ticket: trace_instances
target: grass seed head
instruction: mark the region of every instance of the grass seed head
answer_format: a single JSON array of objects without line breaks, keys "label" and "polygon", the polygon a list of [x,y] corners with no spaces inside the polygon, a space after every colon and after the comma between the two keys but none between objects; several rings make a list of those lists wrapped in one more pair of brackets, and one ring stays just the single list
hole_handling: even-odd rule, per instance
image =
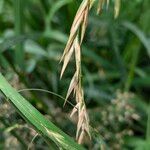
[{"label": "grass seed head", "polygon": [[[71,94],[73,92],[75,96],[76,101],[76,105],[73,109],[71,115],[72,117],[77,111],[78,113],[78,120],[76,137],[79,143],[81,143],[84,137],[85,133],[87,133],[90,137],[89,126],[89,120],[85,104],[84,99],[84,94],[81,83],[81,46],[85,33],[88,21],[88,18],[89,12],[95,0],[83,0],[76,14],[70,31],[70,35],[62,56],[60,62],[63,61],[63,64],[60,77],[62,78],[62,77],[71,58],[74,52],[75,56],[76,68],[76,70],[72,79],[70,83],[69,88],[67,93],[66,98],[64,105]],[[109,4],[109,0],[99,0],[97,11],[98,15],[102,11],[103,7],[105,4],[106,3],[108,9]],[[119,12],[120,4],[120,0],[115,0],[115,18],[118,16]]]}]

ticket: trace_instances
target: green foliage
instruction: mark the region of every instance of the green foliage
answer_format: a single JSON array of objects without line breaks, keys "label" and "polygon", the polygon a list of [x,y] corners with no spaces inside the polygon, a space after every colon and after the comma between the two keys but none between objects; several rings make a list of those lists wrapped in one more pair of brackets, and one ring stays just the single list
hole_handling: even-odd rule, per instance
[{"label": "green foliage", "polygon": [[12,88],[2,75],[1,73],[0,75],[0,90],[4,93],[7,98],[7,100],[11,102],[23,118],[36,128],[36,129],[39,133],[43,135],[43,136],[47,141],[51,141],[52,140],[61,148],[63,148],[67,150],[72,149],[77,150],[84,149],[81,147],[72,140],[71,137],[68,136],[58,128],[52,123],[44,118],[36,109],[16,91]]},{"label": "green foliage", "polygon": [[[91,9],[88,26],[82,48],[82,56],[83,86],[85,93],[85,101],[90,118],[90,124],[94,129],[91,141],[85,138],[84,145],[87,149],[98,149],[103,148],[103,144],[109,148],[116,149],[143,149],[149,147],[150,126],[149,99],[150,71],[150,65],[149,61],[150,51],[150,32],[149,28],[150,20],[150,5],[149,0],[133,0],[135,1],[122,0],[120,13],[117,19],[114,19],[114,1],[110,1],[109,10],[105,4],[100,15],[96,15],[96,8]],[[14,1],[10,0],[0,0],[0,71],[14,88],[20,90],[20,89],[35,88],[48,90],[65,97],[70,80],[74,72],[74,61],[68,66],[64,75],[63,80],[59,80],[61,66],[59,60],[62,54],[69,35],[70,28],[77,9],[82,1],[78,0],[26,0],[28,1],[18,0]],[[64,101],[52,94],[50,95],[35,91],[25,91],[23,96],[36,108],[41,112],[48,115],[51,121],[68,134],[75,137],[75,118],[71,120],[67,114],[72,110],[72,105],[67,105],[63,108]],[[0,149],[5,147],[8,141],[8,137],[13,137],[13,139],[19,139],[18,141],[27,148],[31,140],[24,136],[19,136],[25,134],[27,130],[15,128],[11,132],[6,134],[5,130],[10,127],[16,124],[25,124],[25,122],[15,114],[12,121],[11,110],[8,103],[4,102],[0,93]],[[32,147],[37,149],[41,146],[45,145],[41,137],[34,139]],[[46,148],[56,149],[55,144],[51,142]],[[126,115],[133,116],[139,115],[139,119],[124,117]],[[71,103],[74,105],[73,101],[74,97],[70,96]],[[0,81],[0,87],[7,89]],[[115,99],[120,105],[114,104]],[[35,136],[31,133],[29,133],[30,137]],[[2,113],[5,108],[7,113]],[[121,115],[122,121],[118,119]],[[8,109],[3,106],[7,105]],[[21,111],[26,108],[22,107]],[[129,105],[131,109],[128,110]]]}]

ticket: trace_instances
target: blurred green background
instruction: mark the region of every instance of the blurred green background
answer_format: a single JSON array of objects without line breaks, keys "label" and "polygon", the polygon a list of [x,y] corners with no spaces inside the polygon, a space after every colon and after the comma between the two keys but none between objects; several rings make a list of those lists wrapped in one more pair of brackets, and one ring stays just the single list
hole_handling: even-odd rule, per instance
[{"label": "blurred green background", "polygon": [[[90,123],[93,129],[92,139],[90,142],[88,138],[84,141],[86,149],[96,150],[102,148],[101,144],[105,144],[108,149],[116,150],[125,149],[129,149],[150,150],[150,111],[150,106],[149,102],[150,98],[150,22],[150,0],[136,0],[132,1],[126,0],[122,0],[120,13],[118,18],[114,20],[114,1],[112,0],[108,10],[104,7],[103,12],[100,16],[96,14],[96,4],[90,13],[88,26],[82,47],[82,61],[83,85],[85,92],[85,99],[90,119]],[[48,94],[41,91],[31,91],[33,88],[40,89],[45,89],[65,97],[71,78],[74,72],[74,59],[71,61],[62,80],[59,79],[61,67],[59,60],[62,54],[69,35],[70,28],[77,10],[82,0],[0,0],[0,70],[14,87],[19,90],[28,88],[30,91],[20,92],[39,110],[70,136],[75,136],[76,128],[75,118],[71,120],[69,116],[72,106],[68,104],[63,108],[63,100],[54,94]],[[4,101],[0,93],[0,149],[26,149],[36,133],[30,126],[26,124],[10,105]],[[39,135],[31,145],[31,149],[48,149],[48,147]],[[74,104],[74,98],[70,96],[70,101]],[[52,142],[51,149],[56,149]]]}]

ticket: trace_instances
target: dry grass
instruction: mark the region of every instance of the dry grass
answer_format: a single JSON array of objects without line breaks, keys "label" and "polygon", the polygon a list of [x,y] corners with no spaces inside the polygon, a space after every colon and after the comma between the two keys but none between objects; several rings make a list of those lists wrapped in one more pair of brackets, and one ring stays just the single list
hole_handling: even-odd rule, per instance
[{"label": "dry grass", "polygon": [[[76,138],[78,141],[78,143],[81,143],[83,138],[86,132],[90,138],[89,125],[89,118],[87,113],[86,106],[84,100],[84,92],[82,87],[81,74],[81,46],[87,26],[88,18],[89,11],[95,1],[96,0],[83,0],[77,12],[75,17],[70,31],[70,35],[63,54],[60,61],[61,63],[63,60],[63,64],[60,77],[62,78],[62,77],[67,66],[74,52],[75,53],[76,69],[76,70],[70,84],[66,97],[65,104],[68,98],[72,92],[74,93],[76,101],[76,105],[73,110],[71,114],[72,117],[77,111],[78,115],[78,120],[77,129]],[[98,15],[102,11],[103,7],[105,4],[106,3],[108,8],[109,2],[109,0],[99,0],[97,11]],[[116,0],[115,3],[115,18],[118,16],[119,12],[120,4],[120,0]]]}]

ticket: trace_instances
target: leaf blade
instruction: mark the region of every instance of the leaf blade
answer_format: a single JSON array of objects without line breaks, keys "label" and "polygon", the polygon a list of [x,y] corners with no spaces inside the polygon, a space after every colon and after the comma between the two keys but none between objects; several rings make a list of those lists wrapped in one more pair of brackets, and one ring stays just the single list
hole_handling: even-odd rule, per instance
[{"label": "leaf blade", "polygon": [[73,139],[71,138],[61,130],[57,127],[51,122],[44,118],[44,116],[35,108],[23,97],[13,88],[11,86],[6,80],[0,72],[0,89],[8,99],[8,101],[12,103],[25,120],[29,122],[32,126],[34,126],[36,130],[42,134],[45,139],[52,140],[61,147],[69,150],[70,148],[74,150],[82,150],[85,148],[83,148],[73,141]]}]

